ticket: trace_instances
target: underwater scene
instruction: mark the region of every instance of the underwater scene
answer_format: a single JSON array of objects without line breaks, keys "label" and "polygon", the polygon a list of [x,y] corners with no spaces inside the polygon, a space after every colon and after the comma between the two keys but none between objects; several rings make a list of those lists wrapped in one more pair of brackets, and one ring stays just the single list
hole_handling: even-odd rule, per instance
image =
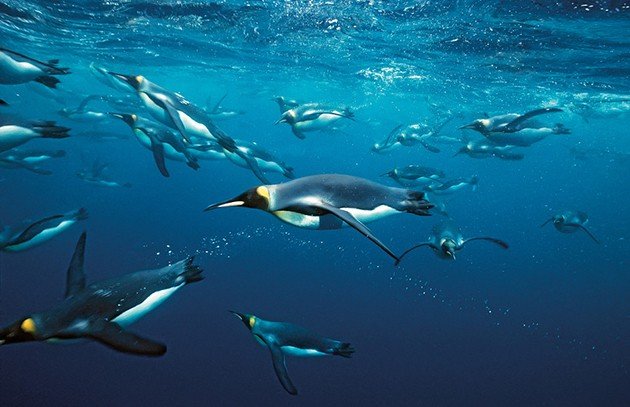
[{"label": "underwater scene", "polygon": [[0,9],[0,406],[629,406],[630,397],[630,2],[621,0],[459,0],[455,1],[405,0],[3,0]]}]

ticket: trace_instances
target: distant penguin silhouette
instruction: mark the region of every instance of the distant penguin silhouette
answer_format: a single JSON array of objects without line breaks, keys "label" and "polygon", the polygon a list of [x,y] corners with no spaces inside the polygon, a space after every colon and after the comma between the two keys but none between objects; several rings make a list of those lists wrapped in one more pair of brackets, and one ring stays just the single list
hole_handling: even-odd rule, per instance
[{"label": "distant penguin silhouette", "polygon": [[297,391],[288,374],[285,361],[285,355],[304,357],[312,357],[334,355],[350,358],[354,350],[350,343],[338,341],[317,335],[302,327],[284,322],[276,322],[264,320],[253,315],[230,311],[242,321],[260,344],[267,347],[270,351],[275,372],[282,385],[289,394],[296,395]]},{"label": "distant penguin silhouette", "polygon": [[53,60],[46,62],[42,62],[17,52],[0,47],[0,84],[20,84],[34,81],[42,84],[47,87],[54,89],[60,81],[54,76],[69,74],[69,68],[63,68],[58,66],[59,60]]},{"label": "distant penguin silhouette", "polygon": [[271,213],[283,221],[302,228],[319,229],[338,229],[345,225],[350,226],[366,237],[398,262],[398,257],[367,228],[364,223],[401,213],[409,213],[422,216],[430,216],[429,210],[434,206],[424,199],[424,193],[412,190],[385,186],[362,178],[338,174],[324,174],[304,177],[281,184],[259,186],[248,190],[234,198],[207,206],[206,211],[229,207],[246,207],[259,209]]},{"label": "distant penguin silhouette", "polygon": [[441,178],[445,177],[445,173],[442,171],[434,168],[416,165],[410,165],[402,167],[398,167],[383,174],[380,176],[387,176],[401,185],[405,187],[422,186],[437,184],[442,184]]},{"label": "distant penguin silhouette", "polygon": [[586,213],[579,211],[572,211],[568,210],[555,215],[542,224],[542,228],[550,222],[553,222],[554,227],[559,231],[563,233],[574,233],[579,230],[581,230],[588,234],[596,243],[600,243],[590,231],[584,226],[588,221],[588,216]]},{"label": "distant penguin silhouette", "polygon": [[0,345],[34,341],[47,341],[51,342],[85,338],[94,340],[120,352],[148,356],[160,356],[166,353],[166,346],[153,340],[141,337],[124,329],[157,307],[182,287],[203,279],[202,270],[194,264],[191,257],[160,269],[139,271],[88,285],[84,274],[84,258],[86,235],[84,232],[78,242],[67,272],[67,282],[65,298],[59,305],[46,311],[32,314],[17,321],[4,329],[0,329]]},{"label": "distant penguin silhouette", "polygon": [[434,226],[428,242],[417,245],[405,251],[400,257],[400,260],[410,252],[420,247],[426,246],[432,249],[437,256],[443,259],[452,260],[456,258],[455,253],[460,250],[469,242],[477,240],[485,240],[496,244],[505,249],[509,247],[507,243],[502,240],[492,237],[474,237],[465,239],[460,229],[450,220]]}]

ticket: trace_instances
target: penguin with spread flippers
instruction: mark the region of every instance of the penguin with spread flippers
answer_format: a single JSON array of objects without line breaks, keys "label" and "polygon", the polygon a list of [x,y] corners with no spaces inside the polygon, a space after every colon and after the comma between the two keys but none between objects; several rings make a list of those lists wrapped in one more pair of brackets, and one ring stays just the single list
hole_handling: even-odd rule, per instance
[{"label": "penguin with spread flippers", "polygon": [[345,225],[352,227],[370,240],[386,253],[398,262],[398,257],[363,224],[399,213],[409,213],[427,217],[433,205],[424,199],[424,193],[412,190],[385,186],[365,179],[347,175],[333,174],[325,174],[303,177],[281,184],[259,186],[248,190],[234,198],[208,206],[205,210],[230,207],[246,207],[260,209],[273,214],[281,220],[298,227],[314,229],[338,229]]},{"label": "penguin with spread flippers", "polygon": [[59,305],[46,311],[29,315],[0,330],[0,345],[34,341],[56,342],[75,339],[90,339],[101,343],[120,352],[148,356],[160,356],[166,353],[166,345],[140,336],[123,329],[154,309],[185,285],[199,281],[203,278],[201,269],[193,263],[192,257],[161,269],[140,271],[85,286],[86,280],[84,273],[84,259],[86,235],[84,232],[78,242],[67,272],[67,282],[65,298]]},{"label": "penguin with spread flippers", "polygon": [[567,210],[555,215],[542,224],[541,227],[543,227],[549,223],[552,222],[555,228],[562,233],[568,233],[566,234],[574,233],[580,230],[584,231],[592,240],[599,244],[598,240],[585,226],[588,221],[588,215],[584,212]]},{"label": "penguin with spread flippers", "polygon": [[452,260],[456,258],[455,253],[463,248],[469,242],[477,240],[483,240],[488,241],[497,245],[504,249],[508,249],[508,244],[502,240],[492,237],[474,237],[465,239],[459,227],[449,220],[434,227],[430,236],[426,243],[419,244],[405,251],[400,257],[400,260],[410,252],[420,247],[426,246],[432,249],[437,256],[443,259]]},{"label": "penguin with spread flippers", "polygon": [[285,123],[291,126],[294,135],[300,139],[305,139],[304,132],[318,131],[330,128],[337,122],[342,119],[347,119],[354,120],[354,113],[348,108],[332,108],[322,105],[314,103],[309,103],[288,110],[284,112],[275,124]]},{"label": "penguin with spread flippers", "polygon": [[26,124],[11,124],[13,123],[0,124],[0,153],[11,149],[26,143],[31,140],[38,138],[46,138],[57,139],[69,137],[69,128],[58,126],[53,122],[48,121],[42,122],[33,122]]},{"label": "penguin with spread flippers", "polygon": [[47,87],[54,89],[60,81],[54,76],[70,74],[69,68],[58,67],[59,60],[53,60],[46,62],[42,62],[17,52],[0,47],[0,84],[20,84],[34,81],[42,84]]},{"label": "penguin with spread flippers", "polygon": [[69,228],[76,223],[88,218],[88,214],[86,208],[82,208],[63,214],[55,215],[47,217],[29,225],[28,227],[15,231],[10,228],[6,227],[0,235],[0,251],[14,252],[18,252],[33,248],[53,238]]},{"label": "penguin with spread flippers", "polygon": [[543,126],[535,126],[530,120],[533,118],[544,114],[562,112],[563,110],[559,108],[552,107],[548,108],[543,108],[531,111],[524,114],[518,114],[514,113],[478,119],[467,125],[460,127],[460,129],[469,129],[477,131],[486,137],[496,132],[505,133],[514,133],[526,128],[537,128]]},{"label": "penguin with spread flippers", "polygon": [[284,389],[292,395],[297,395],[297,389],[289,377],[285,360],[286,355],[301,357],[313,357],[333,355],[350,358],[355,350],[350,343],[340,341],[320,336],[302,327],[284,322],[276,322],[264,320],[251,314],[246,314],[230,311],[241,320],[260,344],[268,348],[271,354],[273,366],[276,374]]},{"label": "penguin with spread flippers", "polygon": [[218,143],[226,152],[230,152],[240,156],[247,164],[257,178],[263,182],[268,182],[263,174],[256,161],[239,150],[236,142],[212,122],[207,112],[191,103],[181,95],[163,88],[140,75],[134,76],[108,72],[112,76],[124,81],[133,87],[149,112],[158,121],[177,130],[186,141],[192,144],[199,144],[194,140],[195,138]]}]

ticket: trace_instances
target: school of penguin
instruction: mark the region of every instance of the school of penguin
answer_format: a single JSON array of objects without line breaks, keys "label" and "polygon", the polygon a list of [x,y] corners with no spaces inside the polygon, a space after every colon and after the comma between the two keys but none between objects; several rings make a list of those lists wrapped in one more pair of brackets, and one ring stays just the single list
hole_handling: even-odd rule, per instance
[{"label": "school of penguin", "polygon": [[[113,126],[125,125],[143,148],[151,152],[152,160],[162,176],[170,177],[167,161],[184,163],[193,170],[200,170],[204,160],[225,160],[250,171],[263,184],[246,188],[236,187],[234,198],[214,197],[205,211],[242,207],[262,210],[293,226],[316,230],[353,229],[398,263],[418,248],[427,246],[441,259],[452,260],[470,242],[483,240],[504,249],[510,247],[503,239],[486,236],[465,237],[460,227],[449,217],[444,197],[466,189],[477,190],[479,176],[449,178],[444,170],[415,164],[397,167],[380,175],[400,185],[395,187],[347,174],[319,174],[296,177],[294,169],[255,142],[233,138],[216,125],[215,121],[241,115],[242,111],[223,109],[224,94],[210,109],[197,106],[180,94],[162,87],[139,74],[120,73],[92,64],[88,72],[117,95],[90,95],[82,99],[77,108],[67,107],[59,111],[59,116],[70,122],[106,122]],[[87,234],[82,232],[68,266],[65,298],[56,307],[21,317],[0,331],[0,345],[33,341],[55,342],[82,339],[95,341],[120,352],[149,356],[160,356],[166,352],[166,345],[128,331],[129,326],[164,302],[183,286],[203,280],[202,268],[190,257],[156,270],[138,271],[87,285],[84,270]],[[520,160],[524,158],[522,150],[548,137],[565,137],[572,132],[561,123],[545,124],[538,120],[564,110],[553,107],[535,109],[522,114],[512,113],[482,117],[460,127],[462,136],[445,135],[445,126],[459,117],[451,112],[431,123],[399,124],[382,141],[372,145],[371,150],[383,155],[396,148],[420,146],[430,153],[441,153],[440,144],[456,144],[457,152],[478,159]],[[61,126],[49,118],[32,117],[26,120],[11,114],[11,98],[2,93],[0,101],[0,169],[24,169],[39,175],[53,174],[39,164],[51,159],[64,160],[63,139],[74,136],[70,127]],[[273,368],[280,383],[289,394],[298,394],[288,373],[285,356],[310,357],[332,355],[350,358],[356,349],[348,342],[327,338],[291,323],[268,321],[252,314],[230,311],[244,324],[258,342],[270,351]],[[281,96],[274,96],[281,114],[274,124],[288,124],[294,136],[303,141],[309,133],[334,131],[357,120],[355,111],[347,106],[315,102],[300,102]],[[43,244],[88,217],[88,210],[81,208],[62,214],[57,214],[4,227],[0,232],[0,252],[18,253]],[[55,59],[44,62],[16,51],[0,47],[0,86],[32,82],[55,91],[71,70]],[[406,214],[425,217],[437,213],[449,219],[435,224],[426,242],[406,242],[408,248],[399,252],[380,240],[365,224],[397,214]],[[578,210],[568,210],[556,213],[540,226],[550,223],[561,233],[583,232],[596,243],[601,243],[586,226],[588,215]],[[89,184],[109,188],[133,186],[128,182],[115,180],[105,174],[109,164],[97,160],[75,173],[77,177]],[[46,139],[47,150],[24,150],[23,145],[37,138]],[[272,183],[266,178],[270,174],[287,178],[286,182]],[[471,131],[478,133],[476,139],[468,138]]]}]

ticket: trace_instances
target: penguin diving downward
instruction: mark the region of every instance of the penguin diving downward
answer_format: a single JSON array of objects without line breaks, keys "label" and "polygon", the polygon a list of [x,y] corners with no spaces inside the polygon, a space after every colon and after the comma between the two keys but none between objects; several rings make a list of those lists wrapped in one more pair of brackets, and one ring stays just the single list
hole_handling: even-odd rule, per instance
[{"label": "penguin diving downward", "polygon": [[297,395],[297,389],[292,382],[288,374],[285,359],[286,355],[302,357],[312,357],[334,355],[350,358],[355,350],[350,343],[342,342],[317,335],[302,327],[284,322],[276,322],[264,320],[253,315],[229,311],[240,319],[250,331],[258,342],[270,350],[274,369],[277,376],[285,390],[292,395]]},{"label": "penguin diving downward", "polygon": [[332,127],[333,124],[344,118],[354,120],[354,113],[348,108],[339,109],[337,108],[328,108],[322,105],[313,103],[309,103],[288,110],[283,113],[280,118],[274,124],[287,123],[292,127],[293,134],[300,139],[305,139],[304,132],[309,132],[323,130]]},{"label": "penguin diving downward", "polygon": [[487,137],[495,132],[508,133],[514,133],[526,128],[536,128],[541,127],[529,122],[533,117],[549,113],[562,112],[562,109],[556,108],[542,108],[528,112],[522,115],[514,113],[480,119],[478,119],[467,125],[460,127],[460,129],[472,129],[482,134]]},{"label": "penguin diving downward", "polygon": [[268,182],[254,159],[241,152],[233,139],[215,125],[204,110],[192,104],[181,95],[167,90],[151,82],[143,76],[132,76],[109,72],[113,76],[124,81],[134,88],[147,109],[156,120],[178,131],[187,142],[193,144],[203,144],[200,140],[216,142],[227,152],[231,152],[241,157],[248,165],[256,177],[263,182]]},{"label": "penguin diving downward", "polygon": [[469,242],[477,240],[485,240],[496,244],[504,249],[508,249],[508,244],[499,239],[491,237],[475,237],[464,239],[460,229],[452,222],[448,221],[435,225],[427,242],[416,245],[403,253],[400,257],[400,260],[411,251],[423,246],[427,246],[431,248],[437,256],[443,259],[452,260],[456,259],[455,253],[460,250]]},{"label": "penguin diving downward", "polygon": [[600,243],[590,231],[584,226],[588,221],[588,216],[586,213],[579,211],[566,211],[555,215],[542,224],[542,228],[550,222],[553,222],[553,226],[562,233],[574,233],[578,230],[581,230],[588,234],[591,239],[597,243]]},{"label": "penguin diving downward", "polygon": [[338,229],[345,225],[350,226],[365,236],[398,262],[398,257],[363,224],[392,215],[405,212],[426,217],[433,205],[426,201],[422,192],[406,189],[389,187],[360,178],[347,175],[331,174],[323,174],[304,177],[281,184],[257,186],[232,199],[210,205],[205,210],[238,206],[261,209],[274,215],[283,221],[298,227],[323,230],[328,229]]},{"label": "penguin diving downward", "polygon": [[5,124],[0,124],[0,153],[21,145],[36,138],[52,138],[56,139],[69,137],[68,131],[71,129],[64,127],[58,126],[53,122],[48,121],[44,122],[34,122],[27,125]]},{"label": "penguin diving downward", "polygon": [[15,252],[23,251],[37,246],[49,240],[58,235],[79,221],[87,219],[88,214],[85,208],[81,208],[62,215],[55,215],[40,220],[30,225],[21,231],[14,234],[11,229],[6,226],[0,235],[0,251]]},{"label": "penguin diving downward", "polygon": [[192,257],[161,269],[153,270],[139,271],[86,286],[83,268],[86,236],[84,232],[78,242],[67,272],[67,284],[65,298],[61,303],[52,309],[25,317],[0,331],[0,345],[33,341],[59,341],[84,338],[97,341],[120,352],[150,356],[160,356],[166,353],[166,345],[139,336],[123,329],[157,307],[183,286],[203,279],[202,270],[194,264]]},{"label": "penguin diving downward", "polygon": [[131,114],[110,113],[110,115],[120,119],[130,127],[141,145],[153,152],[154,160],[161,174],[165,177],[170,176],[165,163],[165,157],[172,159],[185,161],[188,166],[195,170],[200,168],[196,158],[188,148],[189,144],[179,135],[175,134],[169,130],[146,119],[141,118],[135,114]]},{"label": "penguin diving downward", "polygon": [[22,54],[0,47],[0,84],[20,84],[34,81],[42,84],[47,87],[54,89],[60,81],[52,75],[62,75],[69,74],[69,68],[58,67],[59,60],[53,60],[46,62],[39,61]]}]

